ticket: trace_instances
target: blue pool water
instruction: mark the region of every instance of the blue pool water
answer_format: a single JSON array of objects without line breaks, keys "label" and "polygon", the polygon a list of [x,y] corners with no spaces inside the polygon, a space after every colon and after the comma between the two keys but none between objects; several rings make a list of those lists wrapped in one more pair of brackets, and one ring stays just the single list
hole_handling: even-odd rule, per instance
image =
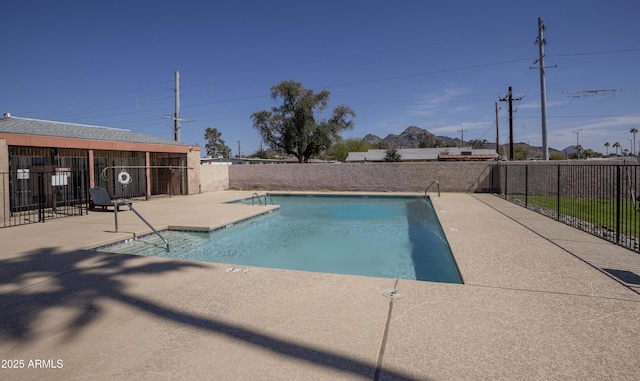
[{"label": "blue pool water", "polygon": [[209,233],[163,232],[171,247],[171,252],[166,253],[162,242],[156,235],[102,249],[102,251],[166,257],[231,264],[235,266],[253,266],[332,273],[455,283],[462,283],[461,277],[430,201],[424,198],[404,197],[279,196],[272,195],[273,203],[281,206],[279,210],[232,226]]}]

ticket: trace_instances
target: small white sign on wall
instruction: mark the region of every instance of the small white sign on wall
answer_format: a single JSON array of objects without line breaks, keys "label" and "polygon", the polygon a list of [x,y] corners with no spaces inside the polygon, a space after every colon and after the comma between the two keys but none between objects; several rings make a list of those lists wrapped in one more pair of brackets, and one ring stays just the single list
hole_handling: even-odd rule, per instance
[{"label": "small white sign on wall", "polygon": [[52,186],[66,186],[67,184],[67,176],[65,172],[61,172],[53,175],[52,176]]},{"label": "small white sign on wall", "polygon": [[22,180],[28,180],[29,178],[29,169],[18,169],[17,172],[17,179]]},{"label": "small white sign on wall", "polygon": [[66,167],[68,168],[55,168],[55,173],[52,177],[52,186],[66,186],[67,184],[67,178],[70,177],[71,173],[70,174],[71,168]]}]

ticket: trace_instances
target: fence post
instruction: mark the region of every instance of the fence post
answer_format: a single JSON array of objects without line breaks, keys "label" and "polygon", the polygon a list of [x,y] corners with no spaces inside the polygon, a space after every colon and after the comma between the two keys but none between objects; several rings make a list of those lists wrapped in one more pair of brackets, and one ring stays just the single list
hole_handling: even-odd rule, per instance
[{"label": "fence post", "polygon": [[559,164],[557,167],[557,212],[556,219],[560,221],[560,217],[561,197],[561,169],[560,171],[561,166]]},{"label": "fence post", "polygon": [[81,215],[86,214],[88,215],[89,207],[90,205],[88,193],[88,189],[90,186],[89,170],[88,172],[85,167],[84,169],[83,167],[83,176],[84,183],[83,183],[81,188],[80,189],[80,194],[81,200],[84,200],[86,209],[85,208],[85,213],[83,213],[83,208],[82,201],[79,203]]},{"label": "fence post", "polygon": [[525,165],[525,207],[528,207],[528,193],[529,195],[528,188],[528,171],[529,165]]},{"label": "fence post", "polygon": [[508,165],[505,165],[505,169],[504,184],[504,191],[505,199],[509,198],[508,197],[508,186],[507,188],[508,180]]},{"label": "fence post", "polygon": [[491,168],[491,176],[489,176],[489,193],[497,193],[496,190],[496,189],[494,186],[496,174],[498,172],[496,169],[496,165],[492,165]]},{"label": "fence post", "polygon": [[620,243],[620,235],[621,203],[621,168],[619,164],[616,167],[616,243]]},{"label": "fence post", "polygon": [[38,175],[38,194],[39,192],[38,199],[38,222],[45,222],[44,209],[44,173],[40,172]]}]

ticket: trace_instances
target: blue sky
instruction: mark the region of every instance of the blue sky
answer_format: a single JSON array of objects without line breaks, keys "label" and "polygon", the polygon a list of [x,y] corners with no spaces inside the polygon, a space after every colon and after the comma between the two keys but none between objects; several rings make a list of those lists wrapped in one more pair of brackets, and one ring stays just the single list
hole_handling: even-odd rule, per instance
[{"label": "blue sky", "polygon": [[[331,91],[329,107],[346,104],[356,111],[355,128],[342,136],[359,139],[369,133],[384,137],[415,125],[438,135],[469,138],[495,141],[495,102],[506,95],[510,85],[519,101],[514,102],[514,140],[541,146],[540,89],[539,70],[530,69],[538,55],[537,20],[541,16],[546,26],[545,66],[559,65],[546,70],[548,143],[551,148],[562,149],[579,141],[583,147],[605,152],[605,141],[632,150],[630,128],[640,128],[640,3],[636,0],[580,1],[451,1],[435,3],[427,1],[230,1],[55,1],[3,0],[0,29],[3,69],[0,73],[0,111],[21,117],[121,128],[173,139],[172,121],[163,117],[174,112],[174,71],[181,72],[181,117],[190,121],[182,123],[181,141],[204,146],[204,129],[215,126],[236,155],[239,141],[242,155],[254,153],[261,143],[249,115],[276,105],[269,96],[270,87],[284,80],[295,80],[312,89]],[[499,102],[500,143],[508,142],[507,102]]]}]

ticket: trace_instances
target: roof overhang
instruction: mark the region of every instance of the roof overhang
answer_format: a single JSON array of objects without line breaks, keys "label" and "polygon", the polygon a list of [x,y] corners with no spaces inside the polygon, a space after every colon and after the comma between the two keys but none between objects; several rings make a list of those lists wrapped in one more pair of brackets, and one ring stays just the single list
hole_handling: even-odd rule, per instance
[{"label": "roof overhang", "polygon": [[168,145],[144,143],[123,142],[95,140],[79,139],[42,136],[20,134],[0,133],[0,138],[5,139],[8,146],[54,147],[61,148],[72,148],[85,149],[108,150],[135,151],[148,152],[187,153],[193,150],[200,151],[200,147],[196,146]]}]

